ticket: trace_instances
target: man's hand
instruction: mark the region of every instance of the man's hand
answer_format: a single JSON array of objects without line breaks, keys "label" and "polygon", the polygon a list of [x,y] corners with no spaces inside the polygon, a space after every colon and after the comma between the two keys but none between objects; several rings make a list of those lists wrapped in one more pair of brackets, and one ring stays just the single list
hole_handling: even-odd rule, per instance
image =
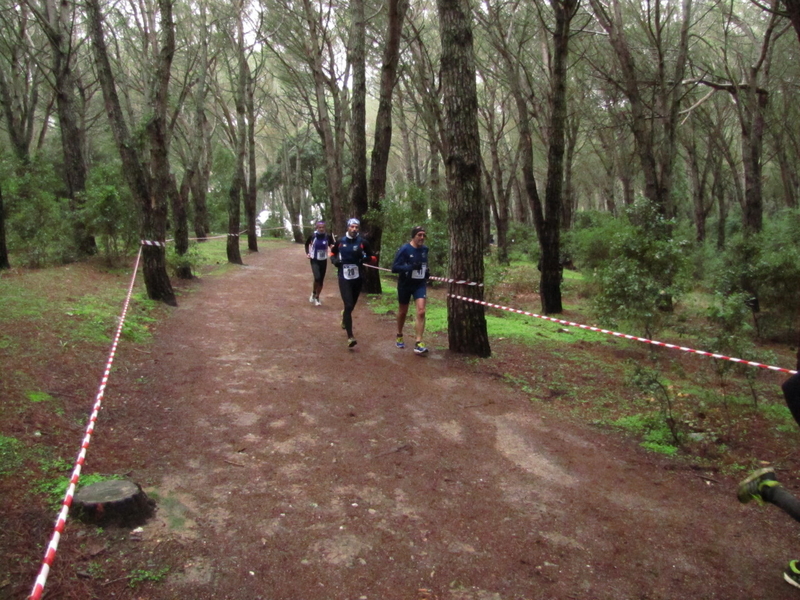
[{"label": "man's hand", "polygon": [[378,262],[378,257],[375,255],[374,255],[369,258],[369,264],[373,266],[377,266]]}]

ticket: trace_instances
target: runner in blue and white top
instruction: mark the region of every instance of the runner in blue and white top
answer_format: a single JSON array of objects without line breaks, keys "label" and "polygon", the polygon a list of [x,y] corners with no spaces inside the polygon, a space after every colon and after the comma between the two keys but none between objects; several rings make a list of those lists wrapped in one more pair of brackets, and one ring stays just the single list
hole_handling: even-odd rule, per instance
[{"label": "runner in blue and white top", "polygon": [[320,295],[322,290],[327,267],[327,262],[329,250],[334,244],[334,239],[332,235],[326,232],[326,226],[325,222],[320,220],[315,223],[315,230],[307,239],[305,243],[305,253],[309,257],[314,281],[311,295],[308,301],[317,306],[321,306]]},{"label": "runner in blue and white top", "polygon": [[377,257],[372,251],[369,244],[360,234],[360,221],[352,217],[348,222],[347,234],[336,241],[331,248],[331,262],[337,267],[340,292],[344,306],[342,313],[342,328],[346,330],[348,337],[348,347],[353,348],[357,343],[353,333],[352,314],[361,291],[363,280],[361,273],[362,266],[365,262],[377,266]]},{"label": "runner in blue and white top", "polygon": [[426,284],[429,277],[428,264],[428,247],[424,245],[426,238],[426,233],[424,227],[416,226],[411,231],[411,240],[400,248],[396,253],[392,267],[392,272],[399,274],[397,290],[398,294],[398,302],[396,348],[404,349],[403,329],[408,313],[411,297],[415,300],[416,313],[414,353],[420,355],[427,353],[428,349],[423,342],[423,336],[425,327],[426,305]]}]

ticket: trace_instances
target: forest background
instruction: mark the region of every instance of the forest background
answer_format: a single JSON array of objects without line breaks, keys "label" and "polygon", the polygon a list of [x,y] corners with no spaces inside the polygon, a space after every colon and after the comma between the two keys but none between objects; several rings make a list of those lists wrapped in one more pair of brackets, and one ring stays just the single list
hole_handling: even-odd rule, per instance
[{"label": "forest background", "polygon": [[[190,279],[198,270],[201,252],[189,240],[226,236],[225,261],[241,265],[240,234],[250,252],[258,251],[257,225],[267,234],[301,242],[319,217],[338,235],[351,214],[360,217],[385,267],[414,224],[427,226],[436,273],[485,283],[477,297],[513,304],[535,289],[543,314],[562,314],[562,286],[569,294],[571,316],[649,337],[689,338],[702,349],[785,367],[790,352],[800,365],[800,209],[800,103],[800,1],[746,2],[555,0],[544,2],[330,2],[292,1],[232,2],[0,0],[0,138],[0,274],[6,299],[14,296],[15,273],[99,256],[110,266],[127,265],[141,248],[148,297],[174,305],[171,278]],[[692,455],[742,471],[756,455],[786,461],[795,428],[786,409],[763,401],[776,386],[755,381],[757,370],[719,363],[715,381],[723,390],[732,373],[741,387],[733,397],[700,388],[692,405],[658,370],[629,368],[636,411],[602,419],[637,433],[651,449],[670,453],[689,448]],[[481,356],[490,354],[483,307],[446,300],[449,349]],[[552,403],[593,395],[586,378],[553,387]],[[17,456],[16,439],[3,434],[2,457]],[[526,390],[536,379],[514,373],[508,380]],[[547,364],[537,376],[568,377]],[[617,394],[600,408],[623,411]],[[381,292],[380,277],[369,276],[368,292]],[[774,444],[761,454],[748,443]]]}]

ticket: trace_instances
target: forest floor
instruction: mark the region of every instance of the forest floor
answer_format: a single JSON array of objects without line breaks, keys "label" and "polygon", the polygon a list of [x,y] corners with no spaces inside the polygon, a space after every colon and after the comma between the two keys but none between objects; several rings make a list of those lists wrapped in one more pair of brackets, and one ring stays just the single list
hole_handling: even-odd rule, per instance
[{"label": "forest floor", "polygon": [[[334,274],[329,270],[320,308],[309,304],[311,272],[297,245],[272,243],[244,257],[245,267],[232,267],[180,286],[179,308],[169,309],[148,343],[120,345],[83,472],[123,475],[142,485],[157,506],[156,515],[138,529],[88,526],[70,518],[47,583],[45,598],[158,600],[187,599],[341,600],[706,599],[800,598],[800,591],[785,584],[780,574],[790,558],[800,558],[799,526],[775,507],[740,506],[735,497],[737,476],[648,452],[619,434],[575,418],[579,397],[565,397],[563,389],[577,390],[598,372],[560,371],[558,383],[548,379],[560,357],[494,339],[492,360],[476,360],[448,353],[446,336],[429,336],[427,357],[394,347],[394,314],[374,315],[361,299],[353,317],[358,345],[350,351],[339,323],[341,306]],[[56,514],[14,495],[8,477],[0,482],[4,499],[0,527],[0,598],[24,598],[32,588]],[[72,349],[41,369],[52,394],[89,406],[104,358]],[[76,454],[83,425],[57,428],[44,411],[28,414],[16,430],[73,439]],[[507,380],[516,367],[539,373],[541,404]],[[600,344],[585,350],[610,363],[621,360],[619,346]],[[610,377],[598,383],[612,396],[623,383]],[[6,364],[1,370],[7,375],[24,367]],[[781,463],[795,469],[795,456]]]}]

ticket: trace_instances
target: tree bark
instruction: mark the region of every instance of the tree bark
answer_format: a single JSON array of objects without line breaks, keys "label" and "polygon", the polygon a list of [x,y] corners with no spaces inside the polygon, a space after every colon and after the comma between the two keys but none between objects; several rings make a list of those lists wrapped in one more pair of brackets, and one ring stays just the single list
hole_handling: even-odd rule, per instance
[{"label": "tree bark", "polygon": [[[169,191],[172,216],[172,220],[174,224],[173,231],[175,248],[177,256],[185,256],[189,248],[187,211],[186,209],[190,185],[191,174],[187,171],[184,175],[180,188],[177,184],[173,174],[170,178],[170,187]],[[192,279],[193,277],[191,266],[188,264],[182,264],[177,267],[176,272],[176,276],[181,279]]]},{"label": "tree bark", "polygon": [[[351,0],[350,9],[352,22],[349,53],[349,60],[352,70],[352,85],[350,139],[352,163],[349,201],[355,212],[355,216],[362,220],[362,234],[369,236],[372,245],[369,224],[364,217],[368,212],[367,183],[366,102],[366,57],[365,53],[366,37],[366,27],[363,0]],[[367,276],[373,269],[367,269]]]},{"label": "tree bark", "polygon": [[[787,15],[796,33],[796,34],[800,43],[800,0],[781,0],[786,10]],[[799,358],[800,354],[798,354]]]},{"label": "tree bark", "polygon": [[246,102],[246,93],[248,74],[244,50],[243,11],[243,5],[240,1],[237,7],[237,31],[235,45],[235,49],[237,60],[237,84],[234,93],[234,98],[236,113],[236,122],[231,132],[235,150],[235,163],[234,172],[228,194],[228,232],[226,250],[228,261],[233,264],[243,264],[239,245],[240,215],[242,200],[246,192],[245,168],[244,167],[247,143]]},{"label": "tree bark", "polygon": [[248,177],[245,195],[245,205],[248,240],[248,251],[253,252],[258,252],[258,248],[256,232],[256,218],[257,188],[255,126],[256,120],[254,97],[254,79],[245,59],[244,65],[247,69],[246,90],[247,132]]},{"label": "tree bark", "polygon": [[[211,148],[208,118],[206,114],[206,102],[208,91],[208,71],[209,67],[208,50],[208,37],[204,35],[200,39],[201,43],[195,99],[194,124],[195,128],[191,151],[190,168],[192,175],[189,180],[191,192],[193,212],[193,228],[198,241],[205,241],[210,229],[206,198],[210,174]],[[206,31],[206,9],[205,2],[200,2],[201,27]]]},{"label": "tree bark", "polygon": [[563,269],[560,258],[561,203],[564,178],[564,158],[566,142],[567,112],[567,64],[570,35],[570,24],[579,4],[578,0],[550,0],[555,18],[555,27],[553,31],[553,65],[552,63],[550,134],[548,156],[547,182],[545,192],[545,212],[539,237],[542,252],[540,295],[544,314],[562,313],[561,282]]},{"label": "tree bark", "polygon": [[[661,46],[654,49],[659,59],[652,72],[642,72],[636,62],[622,15],[622,10],[618,0],[607,3],[600,0],[589,0],[595,16],[607,33],[621,71],[621,80],[612,82],[623,90],[628,101],[632,128],[640,165],[645,182],[644,195],[656,208],[660,215],[668,219],[675,217],[675,209],[672,194],[674,165],[676,156],[676,134],[678,123],[678,110],[682,97],[682,86],[675,84],[683,81],[688,61],[689,28],[692,21],[693,0],[683,0],[681,10],[676,12],[680,19],[680,40],[676,48],[669,52]],[[661,31],[673,14],[664,8],[670,6],[662,0],[655,0],[649,13],[650,20],[642,20],[648,31]],[[664,59],[674,51],[671,69]],[[661,35],[657,39],[661,44]]]},{"label": "tree bark", "polygon": [[[64,165],[63,177],[66,184],[70,207],[73,213],[79,214],[84,204],[82,197],[86,185],[87,167],[84,154],[85,134],[77,114],[76,91],[77,83],[72,65],[74,51],[71,32],[73,8],[69,0],[59,0],[57,5],[55,1],[47,0],[45,4],[45,16],[47,21],[43,23],[50,45],[53,63],[54,87]],[[96,254],[97,250],[95,239],[88,231],[85,221],[80,217],[76,217],[74,224],[73,238],[78,257]]]},{"label": "tree bark", "polygon": [[322,49],[318,30],[319,26],[310,0],[303,0],[302,4],[305,12],[309,36],[307,52],[310,59],[318,115],[315,124],[321,139],[324,153],[326,178],[334,225],[332,229],[345,226],[346,212],[342,198],[342,167],[339,157],[334,128],[331,124],[329,102],[325,92],[326,80],[322,62]]},{"label": "tree bark", "polygon": [[[477,98],[472,29],[472,18],[468,0],[437,0],[442,53],[441,58],[441,74],[445,115],[445,166],[448,189],[448,226],[450,234],[450,277],[478,282],[484,281],[483,214],[480,167],[480,143],[478,127]],[[491,355],[483,305],[456,299],[448,296],[448,335],[450,351],[486,357]],[[450,294],[466,295],[463,287],[450,283]],[[483,287],[469,288],[476,299],[483,300]]]},{"label": "tree bark", "polygon": [[[9,26],[3,28],[2,34],[6,39],[7,46],[6,53],[7,70],[0,69],[0,103],[6,123],[6,128],[13,152],[19,161],[25,165],[29,162],[35,122],[39,101],[39,85],[43,75],[37,64],[35,56],[36,49],[26,47],[31,43],[30,28],[33,20],[25,3],[20,3],[16,15],[16,21],[9,19]],[[47,128],[46,119],[43,130]]]},{"label": "tree bark", "polygon": [[[397,78],[397,71],[402,30],[408,5],[408,0],[388,0],[388,13],[387,39],[383,54],[380,78],[378,110],[375,123],[375,134],[371,158],[368,194],[367,231],[373,252],[379,254],[381,249],[383,228],[381,218],[386,188],[387,168],[391,150],[392,132],[392,114],[393,94]],[[382,292],[379,272],[374,269],[367,269],[364,287],[366,293],[378,294]]]},{"label": "tree bark", "polygon": [[[145,241],[157,242],[157,245],[145,244],[142,250],[144,279],[149,298],[171,305],[178,305],[166,270],[165,249],[164,244],[166,228],[167,209],[165,194],[155,195],[151,194],[152,181],[142,162],[123,115],[108,54],[102,27],[102,18],[99,0],[86,0],[89,31],[95,56],[97,75],[102,89],[111,129],[123,164],[125,176],[133,196],[142,208],[142,236]],[[158,68],[158,84],[162,85],[168,82],[172,53],[165,47]],[[171,0],[160,0],[160,6],[168,11],[168,15],[162,15],[163,26],[172,31]],[[166,109],[166,88],[155,96],[164,100],[164,104],[154,106],[154,111]],[[169,44],[169,34],[163,42]],[[174,35],[172,41],[174,52]]]},{"label": "tree bark", "polygon": [[10,264],[9,259],[6,240],[5,213],[2,191],[2,187],[0,187],[0,270],[6,270],[10,268]]}]

